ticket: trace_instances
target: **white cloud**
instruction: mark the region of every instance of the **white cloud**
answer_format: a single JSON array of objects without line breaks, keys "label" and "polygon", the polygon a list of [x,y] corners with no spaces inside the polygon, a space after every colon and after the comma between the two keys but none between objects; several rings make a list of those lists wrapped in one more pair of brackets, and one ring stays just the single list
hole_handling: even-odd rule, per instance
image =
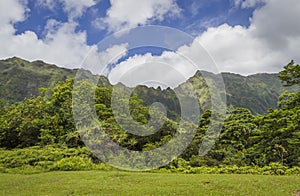
[{"label": "white cloud", "polygon": [[83,64],[83,68],[84,68],[91,71],[92,73],[102,75],[107,75],[109,71],[109,65],[111,65],[117,63],[119,59],[126,55],[128,51],[127,49],[128,45],[127,43],[122,43],[124,44],[114,45],[104,51],[99,52],[97,47],[93,47],[89,52],[88,57],[84,60]]},{"label": "white cloud", "polygon": [[[265,46],[261,39],[259,39],[253,35],[255,29],[251,27],[247,28],[240,26],[236,26],[232,27],[226,24],[225,24],[215,28],[210,28],[204,33],[196,38],[209,52],[219,67],[220,71],[228,71],[237,73],[246,74],[261,72],[266,72],[274,69],[274,63],[276,63],[272,57],[278,54],[269,48]],[[279,55],[276,59],[281,58]]]},{"label": "white cloud", "polygon": [[17,56],[29,60],[41,60],[61,66],[69,68],[81,67],[82,62],[88,54],[97,58],[100,54],[95,50],[96,46],[88,46],[86,40],[87,40],[85,31],[75,31],[78,24],[74,21],[70,21],[66,23],[62,23],[53,19],[49,19],[45,27],[45,38],[40,40],[34,31],[26,31],[21,34],[15,34],[16,30],[13,24],[25,20],[28,9],[25,4],[17,0],[11,0],[9,1],[0,1],[0,12],[1,16],[0,21],[1,28],[0,29],[0,58],[2,59]]},{"label": "white cloud", "polygon": [[246,28],[247,27],[236,26],[232,27],[225,24],[215,28],[210,28],[197,38],[212,55],[222,71],[229,71],[244,74],[250,74],[260,72],[277,72],[281,70],[284,65],[292,59],[300,62],[299,49],[296,47],[300,45],[300,27],[297,20],[300,18],[300,5],[297,0],[289,0],[285,1],[277,0],[269,0],[265,5],[254,12],[250,27]]},{"label": "white cloud", "polygon": [[[217,64],[220,71],[240,73],[245,75],[260,72],[277,72],[293,58],[298,64],[300,60],[299,52],[300,44],[300,27],[298,20],[300,16],[300,5],[297,0],[266,0],[265,5],[255,10],[249,27],[238,26],[231,26],[227,24],[209,28],[197,37],[192,44],[178,48],[176,52],[164,52],[159,57],[149,54],[133,56],[117,65],[109,75],[109,79],[113,82],[121,81],[128,84],[133,85],[143,81],[150,81],[151,85],[158,86],[152,81],[159,81],[170,86],[175,87],[192,75],[198,69],[184,58],[192,59],[202,69],[213,71],[213,63],[209,58],[202,56],[206,53],[197,45],[198,41],[206,48]],[[91,46],[87,45],[86,31],[75,31],[78,24],[73,20],[63,23],[52,19],[48,20],[45,30],[45,39],[40,39],[33,31],[26,31],[22,34],[16,35],[15,23],[25,20],[29,12],[25,0],[22,4],[19,0],[11,0],[9,1],[0,1],[0,58],[8,58],[12,56],[17,56],[29,60],[35,60],[39,59],[68,68],[80,67],[85,58],[89,53],[89,57],[85,63],[87,67],[97,65],[91,68],[93,72],[102,72],[106,63],[110,61],[114,63],[127,52],[128,44],[124,43],[117,46],[113,46],[100,54],[95,45]],[[147,1],[145,7],[138,5],[140,1],[135,1],[136,4],[115,0],[107,13],[106,23],[112,31],[125,27],[131,27],[147,23],[151,20],[162,20],[165,15],[178,13],[178,6],[172,0],[156,1]],[[251,6],[253,1],[235,1],[240,4],[247,2]],[[85,9],[80,9],[74,13],[80,13]]]},{"label": "white cloud", "polygon": [[149,23],[150,21],[157,20],[162,21],[166,15],[173,16],[179,15],[181,9],[177,5],[174,0],[137,0],[139,1],[133,0],[111,0],[111,7],[108,9],[106,18],[99,18],[94,21],[94,26],[101,29],[108,28],[109,31],[114,32],[118,31],[125,28],[133,28],[139,25],[143,25]]},{"label": "white cloud", "polygon": [[61,0],[63,2],[64,6],[64,10],[68,13],[69,13],[69,18],[73,19],[74,18],[80,17],[87,8],[92,6],[96,4],[96,1],[94,0]]},{"label": "white cloud", "polygon": [[240,6],[240,5],[242,1],[243,0],[233,0],[234,5],[236,6]]},{"label": "white cloud", "polygon": [[[300,62],[299,50],[300,46],[300,27],[298,20],[300,17],[300,5],[297,0],[290,0],[286,1],[276,0],[266,1],[265,5],[255,11],[249,27],[238,26],[232,26],[225,24],[215,27],[208,28],[208,30],[198,36],[191,45],[180,47],[176,52],[165,52],[160,56],[153,56],[150,54],[133,56],[115,67],[109,76],[110,80],[115,83],[119,81],[132,86],[146,80],[151,81],[151,78],[156,81],[162,81],[170,86],[175,87],[189,77],[193,75],[198,68],[193,66],[177,55],[180,54],[194,61],[202,69],[216,72],[213,68],[215,63],[205,56],[205,52],[199,48],[198,42],[208,51],[217,64],[220,71],[238,73],[246,75],[262,72],[277,72],[282,70],[283,66],[293,59],[297,62]],[[246,5],[252,5],[253,1],[243,1],[250,3]],[[151,85],[157,86],[156,83]],[[290,9],[283,9],[288,7]]]},{"label": "white cloud", "polygon": [[169,87],[175,87],[187,80],[191,76],[196,72],[199,68],[191,62],[191,58],[183,53],[185,49],[181,49],[182,47],[177,51],[173,52],[171,51],[167,51],[163,52],[161,56],[154,56],[149,53],[142,55],[137,55],[130,57],[126,60],[120,63],[112,70],[108,76],[109,80],[114,84],[121,82],[128,86],[133,87],[139,84],[142,84],[155,87],[160,86],[164,88]]},{"label": "white cloud", "polygon": [[269,0],[265,6],[255,11],[252,21],[252,26],[256,29],[255,36],[265,41],[272,49],[279,50],[283,51],[295,38],[299,38],[300,34],[300,27],[299,23],[300,13],[300,5],[298,0],[288,0],[284,1],[276,0]]},{"label": "white cloud", "polygon": [[264,3],[268,0],[234,0],[235,7],[236,6],[241,6],[243,8],[251,8],[257,6],[259,4]]},{"label": "white cloud", "polygon": [[264,3],[267,1],[265,0],[246,0],[241,4],[242,8],[249,8],[254,7],[259,4]]},{"label": "white cloud", "polygon": [[27,9],[26,8],[26,3],[25,1],[21,3],[20,1],[11,0],[9,1],[0,1],[0,21],[1,29],[3,25],[5,25],[19,21],[23,21],[25,18],[26,11],[30,11]]},{"label": "white cloud", "polygon": [[68,14],[69,20],[72,20],[79,17],[83,15],[83,14],[86,10],[88,8],[95,5],[97,1],[98,0],[54,0],[37,0],[37,2],[36,2],[38,6],[46,7],[47,8],[53,10],[57,7],[59,2],[60,3],[63,5],[63,10]]},{"label": "white cloud", "polygon": [[[53,20],[49,20],[47,25],[49,29],[50,26],[55,24],[57,29],[56,31],[49,30],[44,40],[39,39],[35,33],[31,31],[27,31],[21,34],[17,35],[14,34],[14,30],[11,25],[7,25],[7,27],[0,30],[0,42],[2,43],[0,47],[0,57],[5,58],[13,56],[18,56],[25,59],[30,60],[42,59],[47,62],[57,64],[57,65],[71,68],[74,67],[79,67],[82,61],[91,48],[92,47],[86,45],[86,32],[79,32],[75,33],[76,23],[60,23]],[[11,29],[8,31],[5,29]]]}]

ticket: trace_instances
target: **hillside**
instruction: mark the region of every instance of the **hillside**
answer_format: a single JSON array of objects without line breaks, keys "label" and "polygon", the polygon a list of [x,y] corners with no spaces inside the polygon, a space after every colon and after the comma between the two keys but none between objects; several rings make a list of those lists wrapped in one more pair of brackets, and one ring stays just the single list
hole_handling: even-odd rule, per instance
[{"label": "hillside", "polygon": [[[43,87],[46,88],[51,88],[55,86],[59,81],[64,81],[68,78],[74,77],[79,69],[70,69],[62,68],[52,64],[48,64],[40,60],[31,62],[15,57],[4,60],[0,60],[0,99],[6,100],[10,103],[12,103],[24,100],[24,98],[29,97],[33,97],[39,95],[39,89]],[[99,83],[106,85],[108,82],[107,78],[101,76]],[[81,74],[85,74],[85,72],[80,72]]]},{"label": "hillside", "polygon": [[[266,112],[270,108],[277,108],[278,97],[286,90],[293,91],[297,91],[296,86],[292,87],[283,87],[283,86],[278,78],[278,74],[270,74],[264,73],[247,76],[231,73],[222,73],[222,77],[224,82],[226,93],[227,105],[230,106],[248,108],[255,114],[261,114]],[[170,117],[179,112],[180,110],[180,106],[178,99],[174,98],[175,94],[172,89],[166,89],[161,91],[160,89],[148,88],[144,86],[140,86],[136,91],[140,98],[144,99],[146,104],[152,104],[155,100],[166,104],[169,110]],[[203,71],[198,71],[195,75],[188,80],[194,87],[200,103],[206,108],[209,104],[209,91],[207,87],[206,81],[216,81],[216,76],[215,74]],[[179,86],[183,86],[186,84],[184,83]],[[171,100],[169,102],[165,100]]]},{"label": "hillside", "polygon": [[[75,76],[77,70],[75,68],[74,70],[62,68],[39,61],[29,62],[16,57],[0,61],[0,98],[7,100],[11,103],[22,100],[26,97],[35,96],[39,94],[39,88],[44,87],[52,87],[59,81],[63,81],[67,78]],[[278,74],[265,74],[267,73],[244,76],[238,74],[228,73],[221,73],[225,84],[226,92],[227,104],[237,107],[249,108],[254,114],[266,112],[268,108],[276,108],[277,106],[278,97],[286,88],[283,87],[278,78]],[[166,104],[169,110],[169,116],[176,116],[175,114],[180,112],[180,106],[173,90],[168,88],[164,90],[145,87],[146,86],[140,86],[136,91],[139,97],[143,99],[145,104],[150,104],[156,101]],[[207,86],[201,75],[200,70],[188,80],[194,85],[198,94],[203,98],[203,96],[208,94]],[[214,74],[207,72],[204,72],[207,79],[216,77]],[[106,78],[102,78],[108,82]],[[296,90],[291,88],[288,90]],[[201,102],[205,100],[200,100]]]},{"label": "hillside", "polygon": [[9,59],[3,60],[0,61],[0,98],[6,99],[11,103],[21,101],[26,97],[36,96],[39,92],[39,88],[44,87],[50,87],[55,85],[58,81],[62,81],[67,78],[75,76],[76,70],[72,70],[58,67],[54,65],[47,64],[41,61],[37,61],[29,62],[19,58],[14,57]]},{"label": "hillside", "polygon": [[[273,74],[261,73],[248,76],[243,76],[238,74],[230,73],[222,73],[222,77],[224,81],[227,98],[227,104],[237,107],[241,107],[250,109],[254,114],[259,113],[264,113],[270,108],[277,108],[278,97],[282,94],[285,90],[296,91],[296,86],[292,87],[284,87],[278,78],[278,74]],[[198,77],[197,73],[194,77]]]}]

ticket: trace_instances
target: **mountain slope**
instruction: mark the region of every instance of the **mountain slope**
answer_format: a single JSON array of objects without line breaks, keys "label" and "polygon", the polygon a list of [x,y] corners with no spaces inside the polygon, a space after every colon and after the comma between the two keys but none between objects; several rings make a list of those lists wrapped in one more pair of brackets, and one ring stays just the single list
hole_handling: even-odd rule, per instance
[{"label": "mountain slope", "polygon": [[[295,87],[284,87],[278,78],[278,74],[267,74],[267,73],[244,76],[238,74],[228,73],[222,73],[223,82],[224,81],[227,105],[230,106],[248,108],[255,114],[261,114],[266,112],[270,108],[277,108],[278,97],[286,90],[293,91],[300,91]],[[209,72],[202,71],[198,71],[194,76],[188,79],[188,81],[179,86],[184,88],[184,87],[188,82],[192,84],[201,104],[201,107],[205,109],[210,108],[210,94],[207,83],[205,82],[214,81],[220,82],[219,76]],[[168,109],[173,113],[178,113],[180,110],[180,105],[177,99],[174,98],[175,93],[170,89],[163,90],[151,88],[147,90],[144,86],[141,91],[141,87],[137,89],[137,93],[141,99],[145,100],[145,104],[150,104],[155,101],[166,102],[166,100],[171,100],[172,104],[167,104]],[[164,96],[161,96],[162,92],[164,92]]]},{"label": "mountain slope", "polygon": [[[39,95],[39,88],[44,87],[52,87],[58,82],[70,77],[74,77],[77,71],[76,69],[72,70],[58,67],[54,65],[50,65],[40,61],[29,62],[18,58],[14,57],[6,60],[0,60],[0,98],[7,100],[11,103],[22,100],[26,97],[35,96]],[[278,74],[257,74],[249,76],[242,76],[238,74],[228,73],[222,73],[226,91],[227,105],[231,105],[237,107],[249,108],[254,114],[266,112],[268,108],[276,108],[277,106],[278,96],[285,90],[290,90],[299,91],[299,89],[291,88],[284,88],[278,78]],[[175,118],[176,114],[180,113],[180,105],[174,91],[168,88],[164,90],[151,88],[144,86],[140,86],[134,91],[137,93],[139,98],[143,99],[145,104],[149,105],[154,102],[161,102],[167,106],[169,115]],[[205,105],[209,97],[209,91],[202,75],[208,80],[216,78],[216,75],[212,73],[202,71],[198,71],[195,75],[188,80],[188,82],[192,83],[197,94],[200,95],[200,103]],[[110,82],[103,76],[101,81],[107,84]],[[186,85],[184,83],[179,86]]]},{"label": "mountain slope", "polygon": [[76,70],[72,70],[58,67],[54,65],[47,64],[41,61],[29,62],[19,58],[15,57],[0,61],[0,98],[6,99],[11,103],[22,100],[26,97],[35,96],[39,94],[39,88],[44,87],[50,87],[55,85],[58,81],[62,81],[67,78],[75,76]]},{"label": "mountain slope", "polygon": [[[259,114],[264,113],[270,108],[277,108],[278,97],[286,90],[294,91],[299,90],[294,87],[284,87],[278,78],[278,74],[261,73],[248,76],[243,76],[238,74],[230,73],[222,73],[222,77],[224,82],[225,88],[226,93],[227,105],[231,105],[235,107],[241,107],[250,109],[254,114]],[[203,83],[201,72],[205,78],[215,80],[216,76],[215,74],[203,71],[198,71],[194,76],[189,79],[189,81]]]}]

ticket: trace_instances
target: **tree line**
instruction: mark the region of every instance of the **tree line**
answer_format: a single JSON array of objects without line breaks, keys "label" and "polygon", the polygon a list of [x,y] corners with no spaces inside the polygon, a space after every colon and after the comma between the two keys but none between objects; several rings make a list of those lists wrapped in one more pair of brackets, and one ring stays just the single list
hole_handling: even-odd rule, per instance
[{"label": "tree line", "polygon": [[[249,166],[264,166],[274,162],[287,166],[300,166],[300,92],[290,92],[286,91],[279,98],[278,109],[269,109],[266,114],[258,115],[253,115],[249,109],[228,107],[226,116],[221,119],[224,123],[218,139],[213,148],[205,156],[198,156],[199,148],[210,125],[210,120],[215,111],[207,110],[202,113],[199,121],[196,135],[185,151],[179,157],[189,162],[191,166],[211,166],[226,165]],[[72,111],[72,106],[74,79],[70,78],[65,81],[59,83],[52,89],[40,88],[41,96],[27,98],[23,101],[9,105],[0,100],[0,148],[10,149],[37,146],[59,145],[70,148],[85,146],[80,134],[80,130],[76,129]],[[94,85],[84,80],[78,84],[83,88],[91,87],[95,94],[93,107],[102,126],[107,130],[106,134],[115,142],[122,146],[132,150],[143,151],[154,149],[170,141],[178,129],[178,120],[174,118],[166,118],[164,123],[156,133],[148,136],[137,136],[128,132],[117,123],[111,104],[111,99],[114,86],[110,85],[105,86]],[[134,120],[141,124],[146,124],[149,120],[151,112],[155,115],[161,115],[159,111],[153,111],[134,93],[129,99],[130,115]],[[300,66],[291,61],[279,74],[279,78],[285,86],[300,86]],[[123,122],[129,122],[129,116],[120,114]],[[126,100],[119,100],[120,107],[126,104]]]}]

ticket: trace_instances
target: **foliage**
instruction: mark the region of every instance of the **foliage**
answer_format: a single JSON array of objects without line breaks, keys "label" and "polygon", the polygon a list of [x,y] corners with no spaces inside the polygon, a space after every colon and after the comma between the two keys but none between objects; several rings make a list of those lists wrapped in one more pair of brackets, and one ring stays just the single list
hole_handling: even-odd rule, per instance
[{"label": "foliage", "polygon": [[93,164],[90,159],[76,156],[72,156],[74,157],[70,157],[64,158],[54,163],[50,170],[54,170],[69,171],[75,171],[86,170],[90,170],[93,168]]},{"label": "foliage", "polygon": [[33,172],[52,171],[58,170],[62,171],[77,170],[89,170],[94,169],[107,170],[111,168],[98,161],[86,147],[73,148],[69,148],[65,146],[46,146],[44,147],[34,146],[29,148],[6,150],[0,148],[0,168],[2,168],[2,172],[14,172],[18,173],[24,171],[29,173]]},{"label": "foliage", "polygon": [[244,166],[230,165],[228,166],[224,165],[214,166],[210,166],[192,167],[189,162],[186,161],[182,159],[176,159],[176,160],[172,162],[170,166],[169,166],[166,171],[165,168],[159,170],[156,172],[169,172],[174,173],[197,174],[244,174],[267,175],[300,175],[300,167],[296,167],[290,168],[286,166],[284,166],[280,163],[276,162],[273,162],[268,165],[262,166],[264,167],[254,166]]},{"label": "foliage", "polygon": [[[0,98],[4,99],[10,103],[21,101],[25,98],[33,97],[41,95],[40,88],[53,88],[59,82],[75,76],[77,69],[72,70],[61,68],[54,65],[50,65],[40,61],[29,62],[19,58],[16,57],[0,61]],[[261,114],[266,112],[268,108],[276,108],[277,106],[278,97],[283,91],[288,89],[295,90],[293,87],[285,89],[278,79],[278,74],[257,74],[246,77],[237,74],[227,73],[222,73],[227,94],[227,103],[236,107],[241,107],[250,109],[255,114]],[[155,101],[163,103],[167,109],[168,117],[174,121],[178,120],[178,114],[180,114],[180,106],[174,90],[169,88],[163,90],[159,88],[156,89],[143,86],[138,86],[134,91],[138,96],[139,99],[143,99],[145,105],[150,105]],[[209,92],[205,80],[210,80],[216,77],[211,73],[201,72],[199,71],[187,81],[194,85],[197,94],[202,96],[200,102],[204,105],[209,104],[207,103]],[[106,87],[110,85],[108,79],[100,76],[99,85]],[[51,92],[45,91],[42,93],[51,96]],[[204,81],[202,74],[204,73],[206,78]]]},{"label": "foliage", "polygon": [[43,87],[46,88],[51,88],[56,85],[58,81],[62,81],[69,77],[74,77],[76,72],[68,69],[60,68],[54,65],[50,65],[40,61],[29,62],[19,58],[16,57],[0,61],[0,97],[12,103],[18,102],[30,97],[39,95],[39,88]]},{"label": "foliage", "polygon": [[[82,140],[88,133],[83,134],[83,130],[78,130],[73,119],[73,112],[89,113],[94,110],[97,115],[100,124],[106,135],[121,146],[131,150],[140,151],[149,151],[165,144],[171,139],[179,128],[179,113],[178,99],[174,98],[176,90],[168,89],[164,90],[144,87],[138,87],[130,96],[129,100],[123,97],[112,102],[112,94],[130,92],[131,89],[121,85],[119,89],[103,81],[96,86],[87,80],[82,80],[74,84],[74,79],[68,78],[64,82],[60,82],[52,88],[46,89],[41,89],[42,95],[25,99],[8,106],[5,99],[0,99],[0,147],[6,149],[12,149],[11,152],[3,150],[0,167],[7,168],[16,168],[27,167],[40,168],[48,170],[83,170],[99,167],[94,163],[99,161],[87,151],[79,153],[77,149],[84,149],[84,144]],[[190,81],[196,89],[196,93],[203,111],[199,121],[196,136],[179,158],[168,164],[165,168],[191,172],[193,168],[200,168],[208,166],[219,168],[223,166],[234,173],[243,173],[243,168],[250,166],[259,167],[257,174],[269,173],[274,174],[286,174],[295,172],[292,167],[300,167],[300,92],[291,92],[285,91],[278,99],[278,107],[274,109],[269,109],[266,114],[254,115],[250,109],[229,106],[226,117],[219,115],[220,121],[210,125],[212,115],[219,116],[215,111],[203,110],[210,105],[210,99],[204,79],[199,77],[199,72]],[[221,121],[225,121],[218,139],[213,148],[205,156],[198,156],[199,148],[205,137],[209,138],[213,137],[208,132],[208,126],[218,126]],[[280,77],[284,83],[289,83],[294,90],[299,86],[297,70],[299,66],[292,63],[285,67],[284,71],[280,72]],[[257,77],[240,78],[237,74],[234,78],[238,82],[228,86],[233,93],[234,85],[238,83],[244,84],[253,90]],[[167,113],[165,118],[159,109],[150,109],[150,104],[154,101],[159,101],[166,104]],[[79,109],[73,105],[73,99],[77,99],[84,105],[88,112]],[[129,129],[153,133],[147,136],[140,136],[130,133]],[[91,120],[89,114],[84,114],[81,121],[88,126]],[[266,88],[272,83],[273,79],[269,81],[261,81],[256,84]],[[188,129],[183,131],[188,131],[197,125],[187,122]],[[58,149],[49,146],[63,146],[60,153]],[[252,167],[244,172],[255,172]],[[154,123],[150,126],[144,126],[152,120]],[[101,143],[101,139],[95,137],[96,143]],[[215,169],[219,172],[228,172],[224,169]],[[65,155],[75,149],[75,154]],[[169,97],[173,97],[171,103],[167,103]],[[188,85],[183,84],[181,88],[189,88]],[[10,61],[3,64],[8,68]],[[159,120],[165,120],[159,127]],[[239,96],[239,94],[231,94],[230,96]],[[230,79],[226,75],[225,82]],[[12,60],[21,63],[19,59]],[[244,95],[251,97],[252,93]],[[274,170],[275,165],[279,170]],[[114,106],[119,110],[113,110]],[[214,77],[213,73],[208,76]],[[275,172],[271,173],[272,167]],[[27,66],[25,62],[24,70]],[[74,89],[75,84],[78,89]],[[55,157],[51,157],[54,152]]]},{"label": "foliage", "polygon": [[42,97],[38,97],[36,98],[28,98],[23,101],[10,106],[6,110],[7,112],[0,116],[0,147],[12,148],[19,147],[23,147],[35,145],[38,142],[41,129],[49,129],[50,117],[44,109],[47,104],[46,100]]},{"label": "foliage", "polygon": [[[87,148],[74,148],[47,146],[42,148],[37,146],[20,149],[7,150],[1,149],[0,152],[0,172],[5,173],[36,173],[48,171],[72,171],[95,170],[111,170],[112,168],[98,161]],[[173,160],[168,166],[166,171],[164,167],[163,169],[154,171],[155,172],[165,172],[195,174],[249,174],[272,175],[300,175],[300,167],[296,167],[290,168],[279,163],[271,163],[268,165],[263,167],[253,166],[241,166],[231,165],[227,166],[223,165],[211,167],[204,166],[198,167],[191,167],[192,163],[181,158]]]},{"label": "foliage", "polygon": [[296,84],[300,84],[300,65],[295,65],[294,61],[292,59],[292,61],[285,66],[284,65],[284,70],[279,73],[279,77],[281,81],[283,81],[284,84],[282,85],[287,86],[291,86]]}]

